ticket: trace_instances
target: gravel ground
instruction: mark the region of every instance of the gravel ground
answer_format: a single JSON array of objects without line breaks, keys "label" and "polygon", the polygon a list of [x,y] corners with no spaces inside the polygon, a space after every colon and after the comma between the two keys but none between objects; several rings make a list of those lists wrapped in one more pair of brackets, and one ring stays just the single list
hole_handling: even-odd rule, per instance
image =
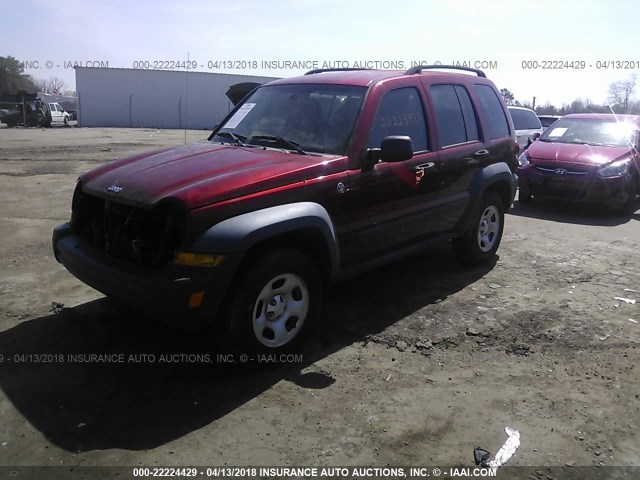
[{"label": "gravel ground", "polygon": [[[506,440],[505,426],[519,430],[522,441],[509,466],[562,466],[566,470],[595,465],[640,465],[639,304],[615,300],[614,296],[640,300],[640,210],[630,218],[551,203],[518,204],[507,214],[504,238],[495,265],[469,270],[459,266],[446,244],[334,287],[325,302],[323,327],[299,355],[256,370],[224,362],[218,347],[206,336],[171,330],[112,303],[68,274],[53,258],[50,243],[52,227],[67,220],[76,176],[92,167],[135,152],[201,140],[208,132],[137,129],[54,128],[45,130],[0,128],[0,251],[0,413],[0,465],[30,466],[139,465],[473,465],[473,448],[481,446],[494,454]],[[90,354],[111,355],[91,359]]]}]

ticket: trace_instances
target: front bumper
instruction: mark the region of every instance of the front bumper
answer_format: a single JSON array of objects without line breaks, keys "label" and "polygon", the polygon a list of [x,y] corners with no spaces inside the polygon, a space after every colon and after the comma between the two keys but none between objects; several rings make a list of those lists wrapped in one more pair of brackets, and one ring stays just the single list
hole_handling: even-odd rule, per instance
[{"label": "front bumper", "polygon": [[609,178],[601,177],[594,172],[589,172],[582,175],[560,174],[554,172],[542,171],[533,164],[526,167],[518,169],[519,188],[522,193],[531,195],[535,197],[598,204],[603,204],[613,207],[618,206],[626,200],[633,178],[630,174]]},{"label": "front bumper", "polygon": [[[54,228],[52,241],[55,258],[72,274],[86,284],[105,294],[137,307],[148,314],[170,324],[191,329],[202,327],[213,321],[220,307],[241,258],[240,254],[226,255],[224,261],[216,267],[192,267],[170,264],[159,270],[153,270],[116,259],[104,251],[94,248],[74,233],[70,224],[66,223]],[[198,306],[194,306],[193,295],[203,297]]]}]

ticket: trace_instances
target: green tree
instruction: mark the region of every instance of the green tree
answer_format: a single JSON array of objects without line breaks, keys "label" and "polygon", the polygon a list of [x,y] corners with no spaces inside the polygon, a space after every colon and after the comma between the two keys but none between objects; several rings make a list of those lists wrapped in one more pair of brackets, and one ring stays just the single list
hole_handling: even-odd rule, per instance
[{"label": "green tree", "polygon": [[500,91],[507,105],[513,105],[515,100],[515,98],[512,92],[505,88],[502,88]]},{"label": "green tree", "polygon": [[0,96],[8,94],[15,94],[22,90],[30,92],[36,92],[37,90],[32,79],[29,75],[24,74],[24,67],[18,60],[11,56],[0,57]]}]

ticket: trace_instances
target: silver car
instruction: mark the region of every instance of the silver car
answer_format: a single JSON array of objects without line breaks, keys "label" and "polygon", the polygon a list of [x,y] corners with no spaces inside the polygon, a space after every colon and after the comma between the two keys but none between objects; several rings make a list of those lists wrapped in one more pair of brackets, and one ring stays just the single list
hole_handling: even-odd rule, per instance
[{"label": "silver car", "polygon": [[533,136],[535,133],[542,134],[544,130],[538,117],[533,110],[524,107],[508,106],[508,109],[511,115],[516,133],[518,143],[520,147],[520,152],[525,150],[535,138]]}]

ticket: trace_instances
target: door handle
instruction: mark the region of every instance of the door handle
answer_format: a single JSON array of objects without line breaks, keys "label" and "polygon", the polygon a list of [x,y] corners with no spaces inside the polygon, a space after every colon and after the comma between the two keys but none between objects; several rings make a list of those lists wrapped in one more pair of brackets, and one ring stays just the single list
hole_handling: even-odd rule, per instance
[{"label": "door handle", "polygon": [[435,167],[435,163],[433,162],[425,162],[427,163],[420,164],[415,167],[416,172],[417,171],[420,170],[426,170]]},{"label": "door handle", "polygon": [[489,154],[490,153],[489,150],[485,149],[483,149],[476,151],[474,154],[474,156],[478,157],[481,156],[485,156]]}]

